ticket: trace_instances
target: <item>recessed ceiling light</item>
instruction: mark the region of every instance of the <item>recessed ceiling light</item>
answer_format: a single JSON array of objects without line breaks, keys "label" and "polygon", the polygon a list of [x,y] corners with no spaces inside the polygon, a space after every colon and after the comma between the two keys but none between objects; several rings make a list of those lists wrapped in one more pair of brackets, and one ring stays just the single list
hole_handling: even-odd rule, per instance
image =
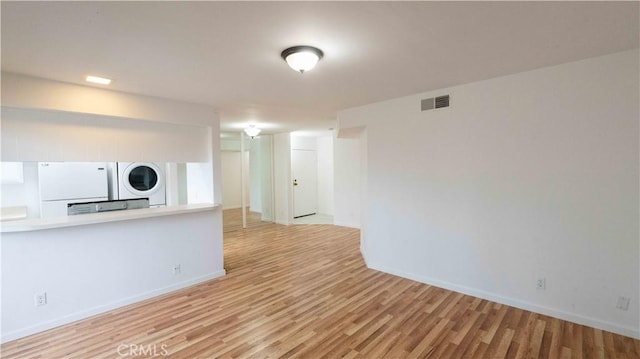
[{"label": "recessed ceiling light", "polygon": [[110,84],[112,80],[111,79],[95,76],[89,75],[84,79],[88,82],[105,85],[109,85]]},{"label": "recessed ceiling light", "polygon": [[281,56],[292,69],[301,73],[311,70],[323,56],[323,52],[319,49],[311,46],[293,46],[282,51]]}]

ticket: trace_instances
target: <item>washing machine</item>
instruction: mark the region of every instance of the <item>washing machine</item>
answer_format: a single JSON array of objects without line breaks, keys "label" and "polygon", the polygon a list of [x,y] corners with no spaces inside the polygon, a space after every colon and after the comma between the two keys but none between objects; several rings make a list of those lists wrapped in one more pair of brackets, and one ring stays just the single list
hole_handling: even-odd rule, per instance
[{"label": "washing machine", "polygon": [[166,204],[166,194],[165,165],[156,163],[146,162],[117,162],[117,184],[118,192],[117,199],[121,200],[126,199],[145,198],[149,198],[149,206],[160,206]]}]

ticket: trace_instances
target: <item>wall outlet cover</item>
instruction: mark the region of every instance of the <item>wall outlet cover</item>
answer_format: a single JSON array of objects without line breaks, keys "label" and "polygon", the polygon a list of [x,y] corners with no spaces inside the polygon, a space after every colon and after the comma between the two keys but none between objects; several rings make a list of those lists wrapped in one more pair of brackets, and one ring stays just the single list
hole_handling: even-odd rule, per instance
[{"label": "wall outlet cover", "polygon": [[619,296],[617,303],[616,308],[625,311],[627,311],[629,307],[630,302],[630,298],[621,296],[620,298]]},{"label": "wall outlet cover", "polygon": [[43,293],[36,294],[34,297],[35,302],[35,306],[43,306],[47,304],[47,297],[46,292],[41,292]]},{"label": "wall outlet cover", "polygon": [[181,273],[181,265],[179,264],[177,264],[173,266],[173,274],[176,275]]}]

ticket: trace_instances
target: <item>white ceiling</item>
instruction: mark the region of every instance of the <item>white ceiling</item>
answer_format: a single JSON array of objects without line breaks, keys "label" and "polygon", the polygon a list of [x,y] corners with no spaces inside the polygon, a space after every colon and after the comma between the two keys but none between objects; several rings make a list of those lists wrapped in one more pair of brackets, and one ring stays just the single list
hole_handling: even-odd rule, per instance
[{"label": "white ceiling", "polygon": [[[416,93],[639,47],[638,2],[290,2],[14,2],[1,1],[2,70],[85,85],[83,76],[90,73],[114,78],[110,89],[212,105],[220,112],[223,132],[236,129],[255,121],[269,133],[306,129],[311,131],[335,126],[336,110]],[[289,68],[280,57],[281,50],[292,45],[312,45],[323,49],[325,56],[313,71],[300,75]]]}]

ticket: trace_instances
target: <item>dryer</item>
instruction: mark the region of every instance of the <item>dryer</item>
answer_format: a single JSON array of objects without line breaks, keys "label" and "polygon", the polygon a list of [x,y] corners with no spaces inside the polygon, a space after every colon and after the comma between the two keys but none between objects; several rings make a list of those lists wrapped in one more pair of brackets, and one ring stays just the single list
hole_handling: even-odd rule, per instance
[{"label": "dryer", "polygon": [[166,194],[165,165],[156,163],[146,162],[117,162],[117,187],[118,191],[117,196],[118,200],[141,198],[149,198],[149,206],[158,206],[166,204]]}]

